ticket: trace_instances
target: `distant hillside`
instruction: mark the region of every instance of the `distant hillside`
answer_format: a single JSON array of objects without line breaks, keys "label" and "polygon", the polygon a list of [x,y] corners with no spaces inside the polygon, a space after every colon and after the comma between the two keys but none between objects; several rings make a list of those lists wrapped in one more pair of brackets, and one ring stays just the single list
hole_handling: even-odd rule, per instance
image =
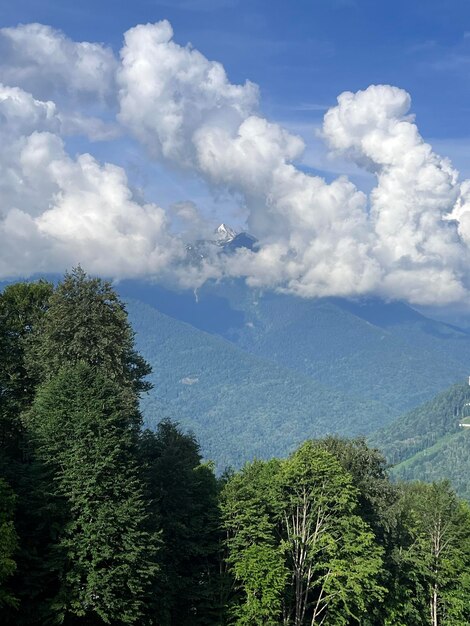
[{"label": "distant hillside", "polygon": [[128,281],[118,286],[122,295],[145,301],[164,313],[208,332],[222,336],[248,352],[314,378],[327,386],[352,395],[372,399],[388,407],[395,416],[419,405],[467,375],[470,362],[470,335],[461,329],[427,318],[403,303],[387,303],[377,299],[352,301],[336,298],[309,300],[287,295],[258,292],[237,281],[206,285],[197,292],[176,292],[146,283]]},{"label": "distant hillside", "polygon": [[163,314],[149,306],[136,301],[129,301],[127,305],[130,321],[136,332],[136,347],[152,365],[154,389],[142,402],[146,422],[151,426],[165,415],[175,418],[185,427],[193,430],[202,444],[205,456],[214,459],[221,469],[228,464],[239,464],[254,457],[267,457],[287,454],[305,439],[330,433],[349,435],[369,432],[391,418],[390,412],[378,403],[353,397],[339,391],[329,389],[305,375],[285,368],[245,352],[220,337],[213,336]]},{"label": "distant hillside", "polygon": [[458,424],[465,416],[470,414],[470,406],[465,406],[470,400],[470,387],[466,383],[455,385],[432,400],[394,421],[370,437],[368,441],[383,450],[388,461],[394,465],[392,472],[395,476],[407,480],[418,480],[430,481],[448,478],[461,496],[470,499],[470,429],[461,429]]},{"label": "distant hillside", "polygon": [[450,480],[457,493],[462,497],[470,501],[470,429],[463,429],[458,432],[446,437],[441,438],[435,445],[411,457],[393,468],[392,473],[396,478],[407,480],[421,480],[429,482],[446,479]]},{"label": "distant hillside", "polygon": [[311,301],[271,295],[259,299],[251,309],[250,325],[243,328],[238,337],[238,345],[256,354],[310,375],[329,386],[339,386],[346,391],[373,399],[389,406],[397,414],[420,404],[451,384],[465,377],[470,361],[470,336],[465,332],[447,325],[427,319],[406,305],[367,301],[360,305],[337,299]]}]

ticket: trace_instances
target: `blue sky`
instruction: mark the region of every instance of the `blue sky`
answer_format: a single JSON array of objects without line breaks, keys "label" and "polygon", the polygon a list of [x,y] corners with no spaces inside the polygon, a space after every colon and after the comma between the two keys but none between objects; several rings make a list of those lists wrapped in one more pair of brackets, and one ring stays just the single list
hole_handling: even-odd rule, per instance
[{"label": "blue sky", "polygon": [[3,26],[38,21],[61,29],[73,39],[104,42],[119,50],[124,31],[136,24],[168,18],[174,27],[176,40],[183,44],[189,41],[208,57],[223,62],[232,82],[241,82],[248,78],[261,86],[263,111],[270,116],[308,121],[320,116],[323,111],[315,108],[333,104],[339,92],[364,88],[373,83],[389,83],[402,87],[411,93],[421,132],[426,137],[460,140],[470,135],[468,119],[470,108],[470,4],[465,0],[395,0],[391,2],[372,0],[193,0],[135,0],[128,2],[110,0],[71,2],[67,0],[18,0],[1,4],[0,19]]},{"label": "blue sky", "polygon": [[[187,277],[187,284],[225,275],[244,276],[254,285],[286,289],[303,296],[376,294],[422,304],[467,302],[470,286],[466,278],[470,252],[470,171],[470,3],[466,0],[375,1],[371,0],[158,0],[110,1],[18,0],[0,5],[0,29],[36,22],[64,32],[11,29],[0,34],[0,81],[6,85],[0,103],[13,121],[24,120],[15,137],[6,122],[6,145],[14,146],[13,166],[0,164],[0,185],[11,203],[0,208],[0,240],[3,227],[11,256],[0,257],[0,275],[28,273],[41,257],[45,271],[85,259],[94,270],[119,276],[166,275],[181,259],[181,244],[175,240],[174,227],[190,221],[186,237],[198,235],[222,220],[251,229],[263,243],[260,255],[236,258],[233,267],[210,266],[204,275]],[[118,60],[125,32],[138,24],[157,23],[161,26],[132,31],[124,65]],[[12,268],[12,259],[28,233],[29,261]],[[97,45],[87,52],[89,67],[77,65],[83,40]],[[41,175],[24,163],[25,142]],[[37,113],[38,128],[26,128],[29,109]],[[213,61],[219,62],[226,72],[213,83]],[[102,89],[92,63],[102,60]],[[55,101],[55,114],[46,113],[46,100]],[[166,68],[178,67],[183,77],[174,78]],[[117,241],[122,249],[113,257],[110,251]],[[9,88],[22,89],[21,103]],[[139,73],[149,59],[157,59],[152,66]],[[258,99],[247,80],[259,86]],[[26,207],[32,197],[38,206]],[[175,128],[175,110],[181,116]],[[303,137],[304,149],[294,135]]]},{"label": "blue sky", "polygon": [[[248,79],[258,84],[261,90],[261,110],[268,117],[301,134],[311,149],[304,162],[328,179],[343,170],[368,191],[371,185],[371,180],[343,163],[325,165],[324,149],[312,136],[327,108],[334,104],[338,95],[345,90],[356,91],[374,83],[396,85],[408,91],[412,98],[412,108],[422,135],[439,152],[448,156],[465,177],[470,176],[470,4],[467,0],[395,0],[391,2],[379,0],[231,0],[108,0],[72,2],[68,0],[19,0],[1,4],[0,21],[2,27],[36,21],[63,30],[71,39],[102,42],[119,52],[124,32],[135,24],[169,19],[175,31],[175,40],[183,45],[189,42],[209,58],[222,62],[232,82],[238,83]],[[175,197],[171,186],[181,183],[167,174],[168,202]],[[192,185],[189,191],[200,197],[204,192]]]}]

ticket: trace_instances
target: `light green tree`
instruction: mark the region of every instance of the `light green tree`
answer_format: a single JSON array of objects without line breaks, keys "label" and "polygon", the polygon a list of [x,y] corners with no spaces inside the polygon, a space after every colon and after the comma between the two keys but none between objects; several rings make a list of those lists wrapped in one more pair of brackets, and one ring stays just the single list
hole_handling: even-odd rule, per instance
[{"label": "light green tree", "polygon": [[327,624],[337,626],[361,622],[371,603],[381,599],[384,591],[378,582],[382,553],[369,526],[356,513],[357,493],[350,476],[333,456],[314,442],[307,442],[285,461],[257,462],[248,465],[228,482],[224,491],[222,509],[228,536],[229,561],[240,592],[233,612],[238,624],[291,624],[297,626]]},{"label": "light green tree", "polygon": [[416,483],[402,486],[403,494],[401,504],[406,515],[406,537],[400,550],[403,567],[409,574],[402,582],[402,591],[405,601],[402,610],[410,610],[410,603],[421,616],[422,623],[434,626],[463,626],[470,623],[470,579],[468,573],[470,569],[470,512],[468,504],[458,499],[448,483],[444,482],[430,484]]}]

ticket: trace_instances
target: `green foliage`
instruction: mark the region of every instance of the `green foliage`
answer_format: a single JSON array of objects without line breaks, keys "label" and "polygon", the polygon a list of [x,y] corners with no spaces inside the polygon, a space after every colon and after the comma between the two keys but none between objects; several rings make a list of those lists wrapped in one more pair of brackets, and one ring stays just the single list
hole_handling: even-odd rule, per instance
[{"label": "green foliage", "polygon": [[[0,622],[8,626],[62,623],[66,626],[140,625],[145,626],[354,626],[463,626],[470,623],[470,511],[446,483],[401,485],[391,483],[383,456],[360,439],[348,440],[333,436],[296,445],[313,434],[335,431],[358,432],[362,415],[370,426],[380,405],[361,402],[322,387],[309,376],[250,355],[229,343],[135,304],[142,347],[155,366],[158,394],[147,403],[147,418],[162,416],[170,404],[184,426],[194,425],[219,462],[240,461],[254,453],[291,452],[289,458],[250,462],[237,472],[229,470],[217,481],[211,463],[203,463],[197,438],[166,419],[152,432],[142,430],[138,393],[149,386],[143,379],[150,369],[135,350],[125,308],[108,283],[90,278],[78,267],[52,293],[48,283],[11,285],[0,297]],[[403,462],[393,472],[444,471],[444,454],[453,471],[467,472],[467,431],[457,431],[470,391],[463,384],[380,433],[388,452]],[[264,334],[285,326],[293,314],[273,298],[273,312],[266,311],[267,299],[258,306]],[[324,314],[344,309],[331,302],[318,304],[311,331]],[[433,333],[419,332],[418,344],[438,349]],[[373,327],[372,333],[406,334],[403,323],[400,331]],[[309,327],[307,312],[299,305],[294,312]],[[448,328],[449,345],[465,339]],[[364,329],[363,320],[350,326]]]},{"label": "green foliage", "polygon": [[14,527],[13,518],[15,497],[11,489],[3,479],[0,479],[0,610],[6,605],[16,607],[18,602],[8,586],[9,579],[16,569],[16,564],[14,557],[18,542],[18,538]]},{"label": "green foliage", "polygon": [[134,334],[128,322],[125,307],[109,282],[96,278],[89,278],[79,266],[66,274],[55,290],[49,301],[49,307],[41,323],[40,329],[29,356],[30,370],[39,372],[42,379],[47,379],[56,374],[64,366],[84,362],[93,367],[102,369],[111,378],[120,384],[129,384],[135,392],[148,390],[150,386],[143,378],[151,372],[149,366],[134,348]]},{"label": "green foliage", "polygon": [[381,549],[376,545],[374,536],[367,524],[355,513],[357,492],[349,476],[331,454],[313,442],[307,442],[286,461],[258,462],[248,465],[228,482],[224,490],[222,505],[225,525],[228,532],[229,561],[239,588],[240,599],[233,609],[237,624],[291,623],[300,626],[304,624],[348,624],[351,618],[357,619],[365,614],[370,603],[382,597],[383,591],[376,581],[381,565]]},{"label": "green foliage", "polygon": [[374,423],[374,429],[386,424],[392,415],[397,416],[433,397],[436,393],[459,380],[466,374],[470,355],[470,336],[463,330],[426,318],[404,304],[365,300],[355,303],[333,298],[308,299],[259,291],[227,281],[222,284],[209,285],[202,290],[200,301],[204,299],[204,289],[212,294],[226,297],[237,311],[245,314],[245,325],[234,330],[230,337],[242,348],[256,355],[311,377],[328,387],[349,395],[373,400],[389,408],[386,412],[367,419],[367,425]]},{"label": "green foliage", "polygon": [[283,495],[285,546],[294,576],[295,590],[294,623],[299,625],[304,623],[346,624],[350,618],[358,619],[366,614],[368,604],[382,598],[383,592],[376,580],[382,563],[381,557],[382,551],[374,542],[375,537],[366,523],[356,514],[357,502],[357,491],[351,479],[331,453],[321,449],[315,442],[306,442],[283,464],[281,472],[281,487]]},{"label": "green foliage", "polygon": [[431,615],[432,626],[443,625],[462,626],[470,622],[470,590],[467,571],[470,565],[470,512],[466,503],[460,502],[452,491],[448,482],[428,484],[418,483],[403,486],[401,499],[403,534],[399,555],[402,578],[395,611],[395,619],[400,618],[402,623],[409,623],[412,616],[416,623],[430,623],[422,617],[427,613]]},{"label": "green foliage", "polygon": [[380,447],[391,464],[396,464],[392,471],[393,476],[402,480],[423,480],[429,482],[449,479],[459,495],[470,500],[470,457],[469,453],[470,429],[459,428],[459,423],[468,412],[467,404],[470,400],[470,387],[466,383],[452,386],[449,390],[438,395],[431,401],[406,414],[369,438],[372,443]]},{"label": "green foliage", "polygon": [[0,444],[4,458],[7,457],[9,462],[19,459],[22,433],[20,414],[31,403],[37,381],[26,368],[24,358],[25,352],[28,348],[31,338],[47,308],[48,301],[52,291],[52,285],[44,281],[33,283],[18,283],[6,287],[0,295]]},{"label": "green foliage", "polygon": [[64,502],[66,516],[58,537],[53,566],[59,568],[60,588],[51,606],[60,623],[70,614],[88,618],[98,615],[104,623],[137,624],[142,614],[147,587],[155,572],[155,539],[143,529],[147,513],[135,460],[139,419],[135,398],[128,387],[120,387],[101,372],[84,363],[64,367],[40,388],[27,420],[36,441],[36,454],[51,470],[53,482],[50,486]]},{"label": "green foliage", "polygon": [[387,413],[386,409],[377,403],[359,399],[325,387],[309,377],[246,353],[223,339],[208,334],[171,318],[141,303],[128,302],[129,315],[136,333],[137,346],[155,372],[151,378],[156,391],[143,398],[142,407],[147,426],[154,428],[163,417],[169,417],[194,432],[202,444],[205,457],[213,459],[220,470],[229,465],[239,466],[251,458],[267,458],[290,453],[307,438],[318,437],[331,432],[346,435],[361,433],[368,429],[368,424]]},{"label": "green foliage", "polygon": [[258,624],[280,624],[283,612],[283,596],[289,574],[285,561],[277,530],[280,503],[275,485],[275,478],[279,471],[279,461],[273,460],[268,462],[256,461],[245,466],[239,473],[232,476],[225,485],[222,494],[222,508],[224,524],[227,531],[228,560],[236,583],[237,597],[233,598],[231,611],[237,625]]},{"label": "green foliage", "polygon": [[140,442],[141,460],[145,470],[146,497],[151,502],[149,528],[151,532],[161,531],[162,544],[158,557],[160,572],[154,588],[154,599],[150,602],[153,618],[159,626],[172,625],[176,626],[218,624],[223,607],[217,605],[220,540],[217,483],[211,466],[202,462],[198,444],[193,435],[184,435],[178,426],[168,421],[158,424],[156,433],[145,431]]}]

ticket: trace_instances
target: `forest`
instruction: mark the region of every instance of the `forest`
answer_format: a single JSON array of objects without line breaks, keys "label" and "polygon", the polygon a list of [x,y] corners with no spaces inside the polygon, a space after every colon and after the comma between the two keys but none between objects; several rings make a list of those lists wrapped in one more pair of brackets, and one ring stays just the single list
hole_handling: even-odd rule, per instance
[{"label": "forest", "polygon": [[44,281],[8,285],[0,295],[0,623],[6,626],[17,625],[268,626],[467,626],[470,622],[470,508],[445,481],[427,483],[392,480],[383,454],[362,439],[325,438],[307,440],[287,457],[253,461],[217,474],[212,463],[203,459],[196,438],[173,421],[163,419],[154,430],[144,429],[139,402],[149,388],[150,367],[136,349],[125,306],[109,282],[88,275],[79,267],[66,274],[57,285]]}]

